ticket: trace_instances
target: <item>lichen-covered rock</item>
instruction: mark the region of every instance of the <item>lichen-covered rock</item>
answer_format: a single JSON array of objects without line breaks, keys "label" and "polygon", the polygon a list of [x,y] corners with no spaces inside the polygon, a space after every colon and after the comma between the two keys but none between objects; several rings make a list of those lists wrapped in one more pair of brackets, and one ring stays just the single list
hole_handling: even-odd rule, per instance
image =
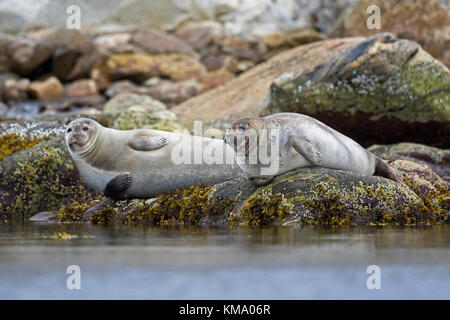
[{"label": "lichen-covered rock", "polygon": [[450,147],[450,86],[450,71],[441,63],[434,59],[415,42],[397,39],[387,32],[372,37],[346,50],[342,51],[310,70],[292,68],[273,82],[262,112],[263,115],[279,112],[297,112],[312,116],[366,146],[376,143],[393,143],[405,141],[417,142],[439,147]]},{"label": "lichen-covered rock", "polygon": [[[406,161],[398,161],[392,164],[404,174],[405,185],[383,178],[324,168],[302,168],[284,174],[275,178],[273,182],[265,186],[256,188],[244,177],[231,180],[212,186],[194,186],[159,196],[152,199],[140,199],[121,201],[101,209],[90,219],[92,223],[116,222],[128,224],[146,224],[155,225],[178,224],[230,225],[309,225],[341,226],[348,225],[423,225],[445,223],[448,219],[449,185],[432,172],[427,166]],[[58,221],[81,221],[85,208],[76,205],[60,208],[58,215]]]},{"label": "lichen-covered rock", "polygon": [[450,182],[450,150],[446,149],[440,149],[420,144],[410,143],[398,143],[400,144],[386,145],[375,145],[368,148],[369,151],[385,159],[392,160],[409,160],[418,163],[425,164],[432,169],[435,173],[448,182]]},{"label": "lichen-covered rock", "polygon": [[[371,36],[378,32],[390,32],[394,34],[398,37],[413,40],[421,44],[424,49],[436,58],[440,60],[450,67],[450,16],[449,3],[445,4],[444,1],[433,0],[400,1],[396,0],[364,0],[360,1],[355,1],[353,6],[344,12],[340,17],[329,34],[333,37],[366,36]],[[368,7],[374,5],[380,7],[381,17],[381,29],[369,29],[366,24],[366,21],[370,15],[366,11]]]}]

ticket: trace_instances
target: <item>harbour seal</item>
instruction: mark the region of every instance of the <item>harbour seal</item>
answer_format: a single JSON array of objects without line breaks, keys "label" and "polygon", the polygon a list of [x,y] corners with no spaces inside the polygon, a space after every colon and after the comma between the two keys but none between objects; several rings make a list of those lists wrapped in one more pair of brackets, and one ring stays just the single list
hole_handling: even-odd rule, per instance
[{"label": "harbour seal", "polygon": [[[108,197],[115,200],[130,198],[149,198],[159,194],[200,183],[211,185],[242,175],[242,171],[237,164],[225,159],[234,159],[234,150],[221,140],[155,130],[142,129],[130,130],[117,130],[103,127],[92,119],[80,118],[69,123],[66,128],[65,138],[68,149],[81,176],[91,188],[104,193]],[[204,163],[202,156],[207,154],[205,149],[213,155],[223,156],[224,161],[211,161]],[[185,153],[181,161],[178,152]]]},{"label": "harbour seal", "polygon": [[[241,159],[238,163],[251,182],[256,185],[264,185],[272,181],[275,176],[297,168],[313,166],[344,170],[369,175],[375,175],[401,182],[400,174],[383,160],[365,149],[353,140],[311,117],[296,113],[279,113],[264,117],[242,118],[234,121],[227,131],[225,141],[235,149],[237,157]],[[261,160],[261,151],[271,149],[271,160],[277,162],[275,166],[267,161],[267,155],[264,164]]]}]

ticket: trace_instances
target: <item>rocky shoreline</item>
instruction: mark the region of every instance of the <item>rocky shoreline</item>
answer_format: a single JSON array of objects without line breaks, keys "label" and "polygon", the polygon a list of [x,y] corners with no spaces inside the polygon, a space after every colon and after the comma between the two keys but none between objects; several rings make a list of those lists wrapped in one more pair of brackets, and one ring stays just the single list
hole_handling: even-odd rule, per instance
[{"label": "rocky shoreline", "polygon": [[180,224],[216,225],[318,225],[335,226],[358,225],[423,225],[447,223],[450,206],[450,78],[448,54],[448,13],[439,1],[418,1],[413,8],[386,0],[385,7],[398,6],[407,12],[420,12],[418,6],[443,23],[428,24],[414,15],[412,21],[423,24],[427,32],[411,27],[408,33],[395,24],[378,33],[351,28],[359,5],[338,13],[342,16],[334,26],[323,30],[314,25],[297,24],[289,29],[270,29],[269,34],[255,34],[251,18],[232,27],[241,32],[229,32],[230,25],[218,18],[180,20],[176,25],[166,29],[144,26],[100,26],[79,30],[32,30],[20,35],[0,34],[0,219],[5,220],[25,220],[39,213],[37,220],[81,223],[83,213],[104,198],[84,184],[67,151],[64,140],[64,126],[77,117],[89,117],[107,127],[123,130],[141,128],[190,133],[195,119],[203,122],[204,135],[220,137],[231,121],[241,116],[259,116],[279,112],[298,112],[314,117],[355,140],[402,172],[404,185],[381,178],[322,168],[302,168],[280,176],[267,186],[255,188],[243,177],[212,186],[197,185],[150,199],[120,201],[101,208],[91,219],[92,223],[115,223],[157,225]]}]

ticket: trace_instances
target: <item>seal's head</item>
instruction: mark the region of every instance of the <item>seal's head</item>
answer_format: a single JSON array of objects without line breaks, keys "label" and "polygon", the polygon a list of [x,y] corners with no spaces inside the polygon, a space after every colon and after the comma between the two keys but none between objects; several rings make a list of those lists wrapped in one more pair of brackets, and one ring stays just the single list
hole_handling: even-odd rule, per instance
[{"label": "seal's head", "polygon": [[87,152],[92,149],[97,139],[100,126],[98,123],[91,119],[85,118],[81,118],[73,121],[67,125],[66,130],[65,137],[66,143],[68,147],[71,152],[76,153],[82,154]]},{"label": "seal's head", "polygon": [[261,118],[241,118],[232,122],[231,128],[228,128],[226,134],[225,138],[225,142],[234,148],[236,152],[238,148],[246,146],[245,149],[248,153],[249,144],[251,144],[257,137],[259,130],[265,127],[265,121]]}]

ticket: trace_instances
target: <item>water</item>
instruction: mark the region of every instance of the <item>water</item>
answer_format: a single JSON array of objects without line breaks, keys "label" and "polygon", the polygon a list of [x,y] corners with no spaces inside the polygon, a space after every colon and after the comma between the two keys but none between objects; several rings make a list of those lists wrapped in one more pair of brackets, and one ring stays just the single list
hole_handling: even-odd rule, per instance
[{"label": "water", "polygon": [[[450,299],[450,226],[419,228],[353,228],[335,229],[276,227],[270,228],[246,228],[158,227],[96,226],[84,224],[52,224],[27,222],[23,224],[0,224],[0,299],[7,299],[176,299],[425,299]],[[66,270],[69,265],[78,265],[81,270],[81,290],[69,290],[66,286],[67,275]],[[366,283],[369,276],[366,271],[369,265],[379,265],[381,272],[381,290],[368,290]],[[55,232],[71,234],[71,239],[54,239]]]}]

